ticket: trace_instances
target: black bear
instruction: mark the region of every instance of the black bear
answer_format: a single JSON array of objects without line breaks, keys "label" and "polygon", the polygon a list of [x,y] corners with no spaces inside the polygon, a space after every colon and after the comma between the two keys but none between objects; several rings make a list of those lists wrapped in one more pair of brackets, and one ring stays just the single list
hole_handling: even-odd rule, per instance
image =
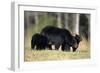
[{"label": "black bear", "polygon": [[47,49],[45,48],[49,47],[49,43],[48,38],[40,34],[37,33],[33,35],[32,37],[31,44],[31,48],[33,49],[40,50]]},{"label": "black bear", "polygon": [[43,28],[41,32],[41,34],[47,37],[49,41],[49,42],[51,45],[55,45],[55,50],[58,50],[61,45],[62,45],[64,41],[62,36],[59,35],[61,34],[59,28],[52,26],[48,26],[44,28]]},{"label": "black bear", "polygon": [[49,43],[50,41],[53,46],[54,44],[56,49],[57,49],[61,46],[62,46],[62,50],[65,51],[70,51],[70,47],[74,48],[73,49],[73,51],[77,51],[76,50],[78,47],[78,43],[76,37],[77,36],[72,36],[72,34],[70,33],[71,32],[66,29],[64,29],[52,26],[46,26],[46,27],[42,29],[41,34],[47,37],[49,41]]}]

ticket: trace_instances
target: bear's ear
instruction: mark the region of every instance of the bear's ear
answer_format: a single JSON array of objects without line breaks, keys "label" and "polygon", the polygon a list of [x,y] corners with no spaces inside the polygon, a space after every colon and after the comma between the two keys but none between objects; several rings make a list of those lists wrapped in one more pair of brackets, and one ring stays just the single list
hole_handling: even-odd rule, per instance
[{"label": "bear's ear", "polygon": [[77,39],[80,41],[82,41],[82,37],[80,35],[76,34],[75,37]]}]

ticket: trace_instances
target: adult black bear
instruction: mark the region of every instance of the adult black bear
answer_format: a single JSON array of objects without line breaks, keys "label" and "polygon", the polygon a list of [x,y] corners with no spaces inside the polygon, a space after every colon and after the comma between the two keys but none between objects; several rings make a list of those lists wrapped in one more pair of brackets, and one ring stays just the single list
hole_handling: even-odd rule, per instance
[{"label": "adult black bear", "polygon": [[51,26],[46,26],[46,27],[42,29],[41,34],[47,37],[49,41],[53,46],[54,44],[56,49],[57,49],[61,46],[62,46],[62,50],[65,51],[70,51],[70,47],[73,47],[73,51],[77,51],[75,50],[79,47],[78,46],[77,40],[74,35],[73,37],[71,33],[69,33],[71,32],[66,29],[62,29],[57,27]]},{"label": "adult black bear", "polygon": [[64,42],[62,35],[61,37],[60,29],[56,27],[50,26],[46,26],[48,27],[43,28],[41,32],[42,35],[46,36],[51,44],[51,45],[55,45],[55,49],[58,50],[61,45],[63,45],[63,41]]},{"label": "adult black bear", "polygon": [[31,44],[31,48],[34,49],[36,48],[36,50],[40,50],[45,49],[48,47],[49,47],[49,43],[48,38],[40,34],[37,33],[32,36]]}]

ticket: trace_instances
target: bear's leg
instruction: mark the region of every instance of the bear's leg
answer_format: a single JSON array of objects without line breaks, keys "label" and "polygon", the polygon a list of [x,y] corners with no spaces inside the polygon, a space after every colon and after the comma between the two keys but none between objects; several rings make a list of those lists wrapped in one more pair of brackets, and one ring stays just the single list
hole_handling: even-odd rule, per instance
[{"label": "bear's leg", "polygon": [[58,50],[60,46],[61,45],[57,44],[55,46],[55,50]]},{"label": "bear's leg", "polygon": [[33,43],[31,43],[31,49],[35,50],[33,49],[35,49],[35,44]]},{"label": "bear's leg", "polygon": [[62,44],[62,51],[64,51],[65,47],[65,46],[66,45]]},{"label": "bear's leg", "polygon": [[77,48],[73,48],[73,52],[75,52]]},{"label": "bear's leg", "polygon": [[51,44],[47,44],[47,46],[48,50],[52,50],[52,45]]}]

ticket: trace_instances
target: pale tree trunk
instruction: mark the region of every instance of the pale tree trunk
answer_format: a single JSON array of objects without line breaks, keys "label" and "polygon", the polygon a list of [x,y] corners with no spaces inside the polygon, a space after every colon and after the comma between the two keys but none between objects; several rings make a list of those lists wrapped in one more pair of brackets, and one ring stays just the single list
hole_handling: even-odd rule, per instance
[{"label": "pale tree trunk", "polygon": [[26,23],[26,29],[30,24],[30,20],[29,19],[30,13],[28,12],[27,11],[25,17],[26,15],[26,20],[25,25]]},{"label": "pale tree trunk", "polygon": [[73,35],[78,34],[79,34],[79,14],[77,12],[75,15],[74,13],[72,17],[73,19],[72,23],[73,27],[73,32],[72,30]]},{"label": "pale tree trunk", "polygon": [[65,27],[63,28],[69,29],[68,24],[69,16],[68,18],[68,13],[66,13],[65,15],[64,13],[64,17],[65,21],[64,19],[64,25]]},{"label": "pale tree trunk", "polygon": [[61,22],[61,13],[57,13],[57,24],[60,29],[62,27]]},{"label": "pale tree trunk", "polygon": [[36,12],[34,13],[35,17],[35,24],[38,24],[38,13]]},{"label": "pale tree trunk", "polygon": [[35,21],[36,31],[38,31],[38,23],[39,21],[38,16],[38,12],[35,12],[34,15]]}]

